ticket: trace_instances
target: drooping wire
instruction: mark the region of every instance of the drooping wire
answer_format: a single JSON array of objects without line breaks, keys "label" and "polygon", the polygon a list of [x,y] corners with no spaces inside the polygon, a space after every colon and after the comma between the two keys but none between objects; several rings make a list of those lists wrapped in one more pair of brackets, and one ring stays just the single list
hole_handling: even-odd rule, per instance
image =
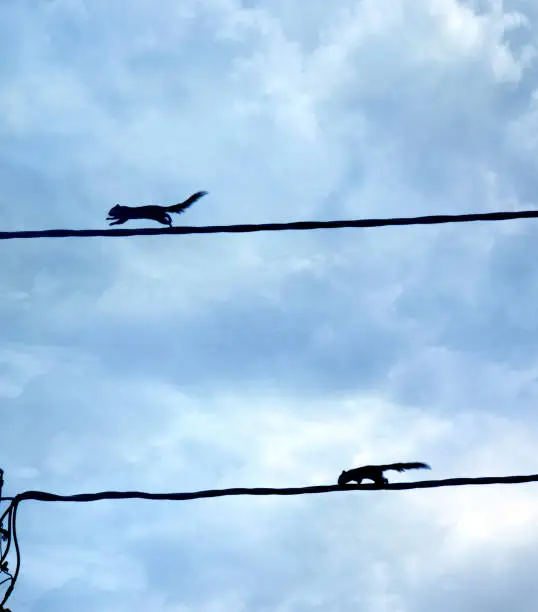
[{"label": "drooping wire", "polygon": [[11,581],[0,604],[0,609],[4,608],[14,589],[20,570],[21,561],[20,552],[20,548],[18,540],[17,531],[16,520],[19,503],[19,500],[12,503],[12,510],[10,514],[11,520],[11,528],[12,538],[15,549],[15,569],[11,577]]},{"label": "drooping wire", "polygon": [[[13,503],[11,503],[8,508],[0,518],[0,526],[2,526],[3,531],[7,532],[6,547],[0,555],[0,570],[2,569],[3,565],[6,560],[10,550],[12,539],[12,535],[11,522],[13,507]],[[4,529],[3,524],[7,518],[7,529]]]},{"label": "drooping wire", "polygon": [[268,495],[279,495],[284,496],[306,494],[315,494],[335,492],[385,490],[404,490],[475,485],[514,484],[520,484],[538,482],[538,474],[524,475],[496,477],[456,478],[438,480],[428,480],[412,482],[393,482],[381,486],[373,484],[349,485],[322,485],[302,487],[282,488],[267,488],[269,487],[215,489],[192,492],[168,493],[151,493],[135,491],[107,491],[95,493],[83,493],[71,495],[59,495],[41,491],[27,491],[16,495],[13,499],[13,504],[27,500],[46,502],[89,502],[113,499],[136,499],[182,501],[198,499],[228,496],[247,495],[259,496]]},{"label": "drooping wire", "polygon": [[[16,529],[16,514],[18,507],[19,501],[13,501],[0,519],[0,525],[7,517],[8,529],[7,528],[8,536],[6,548],[1,557],[0,564],[1,574],[8,576],[0,582],[0,585],[10,582],[0,603],[0,610],[4,610],[5,605],[14,589],[15,585],[20,569],[20,549]],[[7,567],[7,558],[13,542],[15,549],[15,570],[12,574]]]},{"label": "drooping wire", "polygon": [[21,502],[29,500],[44,502],[72,502],[85,503],[103,500],[136,499],[181,501],[229,496],[246,495],[262,496],[267,495],[278,495],[282,496],[336,492],[409,490],[418,489],[475,485],[520,484],[538,482],[538,474],[500,477],[458,478],[410,482],[399,482],[382,485],[371,484],[351,485],[326,485],[286,488],[236,488],[205,490],[194,492],[172,493],[152,493],[132,491],[123,492],[117,491],[107,491],[95,493],[84,493],[72,495],[60,495],[39,491],[27,491],[10,498],[0,498],[0,501],[10,500],[10,505],[0,518],[0,524],[7,519],[8,523],[8,541],[2,557],[3,564],[13,543],[15,550],[15,568],[14,573],[4,572],[8,577],[0,583],[11,581],[0,604],[0,609],[2,609],[12,593],[20,572],[21,560],[17,531],[17,511]]},{"label": "drooping wire", "polygon": [[79,237],[114,237],[164,235],[209,234],[224,233],[246,233],[266,231],[311,230],[317,229],[344,228],[365,228],[391,226],[443,224],[448,223],[460,223],[480,221],[496,221],[538,218],[538,210],[523,210],[519,211],[505,211],[486,213],[475,213],[455,215],[432,215],[412,217],[382,218],[376,218],[357,220],[308,221],[281,223],[247,224],[204,226],[185,226],[125,229],[125,228],[89,230],[76,230],[62,229],[40,230],[6,231],[0,232],[0,240],[15,239]]}]

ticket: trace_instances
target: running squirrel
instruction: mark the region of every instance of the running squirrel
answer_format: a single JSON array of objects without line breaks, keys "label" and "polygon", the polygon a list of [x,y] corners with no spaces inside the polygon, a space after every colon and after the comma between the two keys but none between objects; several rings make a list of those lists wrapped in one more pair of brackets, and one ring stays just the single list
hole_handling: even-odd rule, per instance
[{"label": "running squirrel", "polygon": [[396,463],[384,465],[369,465],[342,471],[338,479],[338,485],[342,486],[354,481],[360,485],[363,479],[368,479],[373,481],[377,485],[384,485],[389,483],[388,479],[383,476],[383,472],[387,470],[402,472],[413,469],[431,469],[428,464],[417,462],[409,463]]},{"label": "running squirrel", "polygon": [[122,224],[131,219],[147,219],[154,220],[165,225],[172,226],[172,219],[168,213],[182,213],[195,202],[209,193],[205,191],[199,191],[192,195],[183,202],[168,207],[156,205],[151,205],[135,207],[123,206],[118,204],[111,208],[108,214],[107,220],[113,220],[109,225],[115,225]]}]

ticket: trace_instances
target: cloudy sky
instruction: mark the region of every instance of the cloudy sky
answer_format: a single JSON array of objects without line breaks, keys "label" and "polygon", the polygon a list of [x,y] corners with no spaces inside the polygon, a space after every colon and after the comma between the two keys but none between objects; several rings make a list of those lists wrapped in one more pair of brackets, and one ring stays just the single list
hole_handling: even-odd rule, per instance
[{"label": "cloudy sky", "polygon": [[[5,495],[36,489],[65,494],[106,490],[183,491],[234,486],[296,486],[333,483],[342,469],[368,463],[424,460],[432,465],[431,478],[537,473],[538,317],[538,227],[533,220],[502,223],[257,234],[5,241],[1,243],[0,464],[6,471]],[[530,0],[157,0],[2,0],[0,8],[0,229],[106,228],[105,214],[112,205],[172,204],[203,188],[210,193],[174,222],[198,225],[478,212],[535,208],[538,185],[538,5]],[[22,504],[18,522],[24,566],[10,606],[14,611],[297,612],[535,611],[537,606],[538,494],[535,485],[179,502],[102,502],[91,504]],[[424,473],[391,474],[393,480],[423,478]]]}]

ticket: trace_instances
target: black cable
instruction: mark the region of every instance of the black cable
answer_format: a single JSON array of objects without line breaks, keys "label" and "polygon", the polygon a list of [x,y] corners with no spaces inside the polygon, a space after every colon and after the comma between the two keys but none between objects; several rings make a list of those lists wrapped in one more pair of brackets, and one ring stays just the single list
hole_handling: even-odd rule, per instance
[{"label": "black cable", "polygon": [[16,528],[16,515],[20,501],[14,501],[10,517],[10,530],[15,548],[16,561],[15,562],[15,570],[11,578],[11,582],[5,593],[0,605],[0,610],[2,610],[5,606],[14,589],[20,570],[21,561],[20,556],[20,548],[19,546]]},{"label": "black cable", "polygon": [[2,522],[7,517],[7,526],[8,538],[5,551],[4,550],[0,557],[0,566],[1,574],[8,576],[0,582],[0,586],[10,581],[10,584],[4,593],[4,597],[0,605],[0,610],[3,610],[8,598],[14,587],[15,577],[7,570],[7,562],[6,560],[10,551],[12,539],[14,537],[13,530],[13,516],[14,504],[10,504],[6,512],[2,516]]},{"label": "black cable", "polygon": [[[11,511],[11,507],[12,505],[10,502],[10,504],[6,510],[0,517],[0,523],[2,523],[6,517]],[[7,501],[13,502],[15,498],[11,497],[3,497],[5,498],[0,498],[0,502]]]},{"label": "black cable", "polygon": [[286,488],[238,488],[203,490],[197,492],[175,493],[151,493],[131,491],[126,492],[110,491],[69,495],[60,495],[39,491],[27,491],[16,495],[9,508],[2,516],[2,521],[7,515],[9,522],[9,532],[15,547],[16,561],[15,570],[3,599],[0,603],[0,609],[4,607],[13,590],[20,571],[21,560],[16,523],[16,516],[19,505],[22,501],[31,500],[45,502],[89,502],[114,499],[178,500],[187,500],[218,497],[240,495],[284,495],[315,494],[331,492],[386,490],[405,490],[475,485],[512,484],[518,484],[538,482],[538,474],[527,475],[496,477],[463,478],[395,483],[389,483],[382,486],[374,484],[358,485],[326,485]]},{"label": "black cable", "polygon": [[391,483],[381,486],[373,484],[351,485],[323,485],[303,487],[283,488],[234,488],[205,490],[194,492],[172,493],[152,493],[132,491],[121,492],[117,491],[107,491],[95,493],[83,493],[71,495],[60,495],[39,491],[26,491],[16,496],[14,505],[26,500],[46,502],[89,502],[116,499],[136,499],[182,501],[197,499],[228,496],[247,495],[259,496],[270,495],[279,495],[283,496],[305,494],[316,494],[334,492],[380,490],[403,490],[473,485],[516,484],[538,482],[538,474],[498,477],[461,478],[453,478],[449,479]]},{"label": "black cable", "polygon": [[501,221],[506,220],[538,218],[538,210],[522,210],[485,213],[476,213],[456,215],[430,215],[426,216],[354,220],[316,221],[308,221],[284,223],[249,224],[206,226],[190,226],[120,229],[76,230],[59,229],[45,230],[0,231],[0,240],[15,239],[81,237],[108,237],[162,235],[208,234],[223,233],[238,233],[268,231],[303,230],[338,228],[361,228],[408,225],[424,225],[481,221]]},{"label": "black cable", "polygon": [[12,532],[11,525],[13,508],[13,504],[11,504],[6,511],[2,516],[1,523],[7,515],[8,530],[7,528],[8,537],[5,549],[0,556],[0,567],[4,563],[9,553],[11,545],[12,539]]}]

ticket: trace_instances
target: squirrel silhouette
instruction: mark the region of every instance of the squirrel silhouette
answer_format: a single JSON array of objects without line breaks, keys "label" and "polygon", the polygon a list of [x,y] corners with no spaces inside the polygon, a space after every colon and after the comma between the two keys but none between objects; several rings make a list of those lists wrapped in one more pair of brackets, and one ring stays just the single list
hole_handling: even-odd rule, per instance
[{"label": "squirrel silhouette", "polygon": [[383,476],[383,472],[390,470],[401,472],[413,469],[431,469],[429,465],[419,462],[413,462],[409,463],[397,463],[382,465],[369,465],[356,468],[349,470],[343,470],[338,479],[338,485],[342,486],[354,481],[360,485],[363,479],[372,480],[375,484],[380,485],[388,484],[388,479]]},{"label": "squirrel silhouette", "polygon": [[117,205],[110,209],[107,219],[112,221],[109,225],[115,225],[122,224],[131,219],[148,219],[156,221],[165,225],[172,226],[172,219],[168,213],[182,213],[195,202],[209,193],[205,191],[199,191],[192,195],[183,202],[170,206],[149,205],[145,206],[133,207]]}]

